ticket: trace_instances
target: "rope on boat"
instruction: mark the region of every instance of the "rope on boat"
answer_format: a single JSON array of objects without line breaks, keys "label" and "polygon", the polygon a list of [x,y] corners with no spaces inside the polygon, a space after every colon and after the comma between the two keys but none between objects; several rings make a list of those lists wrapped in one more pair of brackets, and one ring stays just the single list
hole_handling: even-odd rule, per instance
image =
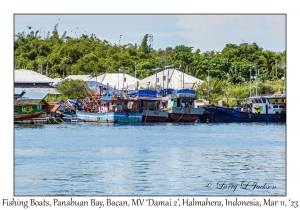
[{"label": "rope on boat", "polygon": [[55,117],[53,117],[54,122],[59,123],[57,122]]},{"label": "rope on boat", "polygon": [[148,110],[147,109],[145,120],[144,122],[146,122],[148,112],[150,111]]},{"label": "rope on boat", "polygon": [[176,121],[174,122],[177,122],[183,117],[184,113],[183,113],[180,118]]}]

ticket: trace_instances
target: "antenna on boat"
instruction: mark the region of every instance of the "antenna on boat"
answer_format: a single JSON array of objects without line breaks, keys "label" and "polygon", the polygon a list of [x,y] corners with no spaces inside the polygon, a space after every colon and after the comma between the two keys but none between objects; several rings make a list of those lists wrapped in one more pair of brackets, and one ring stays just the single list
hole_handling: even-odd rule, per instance
[{"label": "antenna on boat", "polygon": [[259,67],[262,65],[256,65],[256,96],[258,96],[258,73]]},{"label": "antenna on boat", "polygon": [[250,81],[249,79],[250,83],[250,97],[252,97],[252,70],[253,66],[252,65],[248,65],[250,68]]}]

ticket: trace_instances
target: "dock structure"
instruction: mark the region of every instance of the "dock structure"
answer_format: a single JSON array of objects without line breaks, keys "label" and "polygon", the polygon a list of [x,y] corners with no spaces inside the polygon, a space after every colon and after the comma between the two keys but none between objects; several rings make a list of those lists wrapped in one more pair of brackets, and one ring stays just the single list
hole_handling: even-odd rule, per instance
[{"label": "dock structure", "polygon": [[37,125],[44,124],[56,124],[65,123],[61,118],[55,117],[50,117],[52,118],[47,117],[45,118],[34,118],[20,119],[16,119],[14,120],[14,124],[39,124]]},{"label": "dock structure", "polygon": [[26,119],[18,119],[14,120],[14,123],[17,124],[49,124],[49,119],[47,118],[30,118]]}]

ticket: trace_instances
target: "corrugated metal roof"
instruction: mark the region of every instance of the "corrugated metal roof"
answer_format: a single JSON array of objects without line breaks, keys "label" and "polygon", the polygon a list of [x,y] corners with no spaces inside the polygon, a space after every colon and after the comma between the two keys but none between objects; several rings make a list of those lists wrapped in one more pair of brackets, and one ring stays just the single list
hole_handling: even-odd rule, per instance
[{"label": "corrugated metal roof", "polygon": [[[97,81],[105,85],[107,85],[108,82],[109,84],[109,86],[113,88],[115,87],[119,90],[123,88],[123,78],[126,78],[126,81],[124,81],[124,88],[130,87],[130,86],[134,85],[136,86],[138,79],[129,75],[125,73],[106,73],[97,77]],[[93,80],[95,80],[94,78]]]},{"label": "corrugated metal roof", "polygon": [[51,94],[56,95],[58,94],[62,94],[59,92],[54,88],[24,88],[26,92],[37,92]]},{"label": "corrugated metal roof", "polygon": [[22,97],[22,98],[35,99],[44,99],[48,94],[49,93],[37,92],[33,92],[29,91],[25,93]]},{"label": "corrugated metal roof", "polygon": [[[139,81],[139,87],[147,88],[150,81],[150,86],[155,86],[156,78],[155,74],[148,77],[142,80],[136,78],[124,73],[106,73],[93,78],[91,75],[70,75],[66,78],[73,79],[80,79],[86,81],[96,81],[106,86],[108,82],[110,87],[120,90],[123,88],[123,78],[126,78],[126,81],[124,81],[124,88],[133,89],[137,88],[137,81]],[[164,88],[168,88],[179,89],[183,88],[183,78],[184,80],[184,88],[190,88],[194,85],[201,84],[203,81],[197,78],[187,74],[175,69],[166,69],[168,70],[161,71],[157,73],[157,78],[160,80],[157,84],[163,87],[163,74],[170,79],[170,83],[167,85],[167,78],[164,82]],[[184,74],[184,79],[183,77]]]},{"label": "corrugated metal roof", "polygon": [[35,105],[41,102],[42,101],[46,104],[48,103],[42,99],[23,99],[21,100],[15,100],[14,103],[15,106],[22,105]]},{"label": "corrugated metal roof", "polygon": [[43,75],[31,70],[26,70],[23,69],[19,70],[14,70],[14,82],[17,83],[52,83],[56,81],[52,79],[44,75]]},{"label": "corrugated metal roof", "polygon": [[[157,75],[155,74],[141,80],[139,84],[140,87],[147,88],[148,84],[151,86],[155,87],[156,79],[157,77],[158,79],[157,85],[159,85],[162,87],[166,88],[179,89],[183,88],[183,80],[184,82],[184,88],[190,88],[194,85],[197,85],[202,83],[203,81],[197,78],[187,74],[175,69],[166,69],[166,70],[158,72]],[[167,77],[166,78],[163,85],[163,76]],[[168,79],[167,79],[168,77],[170,81],[168,85]]]},{"label": "corrugated metal roof", "polygon": [[70,79],[75,80],[79,80],[88,81],[92,79],[93,77],[90,75],[70,75],[68,76],[62,80]]}]

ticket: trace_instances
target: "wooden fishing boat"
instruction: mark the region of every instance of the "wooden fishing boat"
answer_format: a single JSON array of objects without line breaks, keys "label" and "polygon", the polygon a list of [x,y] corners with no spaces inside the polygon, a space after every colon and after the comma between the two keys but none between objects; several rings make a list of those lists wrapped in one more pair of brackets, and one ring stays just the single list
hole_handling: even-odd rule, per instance
[{"label": "wooden fishing boat", "polygon": [[80,120],[84,121],[85,122],[100,122],[105,123],[103,122],[109,123],[113,123],[114,121],[114,114],[112,112],[100,113],[99,112],[95,113],[91,113],[87,112],[77,111],[76,113],[76,117]]},{"label": "wooden fishing boat", "polygon": [[142,113],[139,112],[136,107],[138,106],[138,100],[122,95],[118,95],[114,94],[110,95],[109,94],[105,94],[99,99],[100,105],[100,109],[98,114],[101,116],[111,116],[111,118],[108,118],[108,122],[110,122],[110,120],[115,123],[138,123],[142,122]]},{"label": "wooden fishing boat", "polygon": [[169,115],[167,119],[168,122],[198,122],[201,114],[202,116],[205,110],[204,108],[195,108],[195,106],[196,94],[194,90],[188,89],[181,89],[179,90],[172,91],[172,95],[168,97],[167,108],[163,109],[166,110],[169,114]]},{"label": "wooden fishing boat", "polygon": [[35,112],[37,113],[22,114],[18,114],[14,115],[14,119],[19,119],[34,118],[38,118],[44,113],[42,112]]},{"label": "wooden fishing boat", "polygon": [[61,119],[64,121],[62,122],[71,123],[76,123],[78,121],[78,117],[77,119],[76,115],[72,115],[70,116],[63,116]]},{"label": "wooden fishing boat", "polygon": [[[139,113],[136,109],[138,101],[135,99],[125,98],[122,96],[118,96],[114,94],[110,95],[111,94],[104,94],[96,101],[92,99],[92,103],[98,103],[92,107],[97,107],[92,110],[95,112],[80,111],[76,111],[76,117],[80,120],[87,122],[113,123],[137,123],[142,122],[142,113]],[[91,107],[86,101],[83,105],[87,107]]]},{"label": "wooden fishing boat", "polygon": [[134,98],[138,100],[138,108],[137,108],[140,113],[142,113],[142,121],[145,122],[163,122],[167,120],[168,116],[169,115],[167,111],[162,110],[160,107],[162,99],[162,97],[158,97],[157,95],[157,91],[146,89],[144,90],[137,90],[131,91],[127,94],[132,98]]}]

